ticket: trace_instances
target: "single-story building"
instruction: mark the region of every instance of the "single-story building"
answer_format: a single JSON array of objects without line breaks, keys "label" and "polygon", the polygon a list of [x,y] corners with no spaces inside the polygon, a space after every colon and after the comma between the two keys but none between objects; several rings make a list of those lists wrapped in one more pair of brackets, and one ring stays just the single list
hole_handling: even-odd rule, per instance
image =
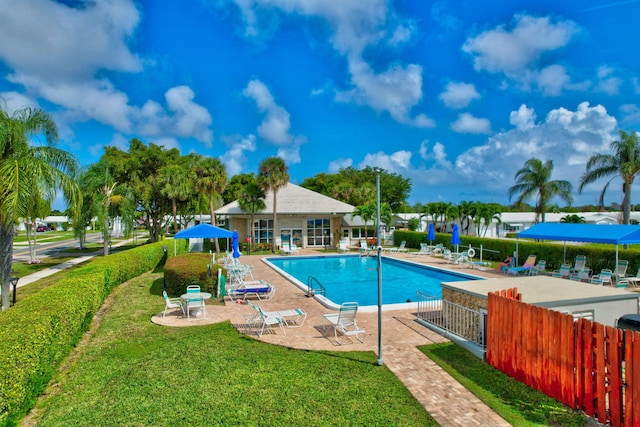
[{"label": "single-story building", "polygon": [[[277,246],[284,240],[303,248],[308,247],[337,247],[338,243],[342,236],[342,219],[353,212],[354,206],[290,183],[277,190],[277,230],[273,231],[273,195],[272,191],[267,192],[265,199],[266,209],[254,214],[254,228],[253,242],[258,243],[271,243],[275,235]],[[237,200],[218,209],[215,213],[226,220],[226,225],[229,230],[238,230],[241,242],[251,235],[251,214],[241,209]]]}]

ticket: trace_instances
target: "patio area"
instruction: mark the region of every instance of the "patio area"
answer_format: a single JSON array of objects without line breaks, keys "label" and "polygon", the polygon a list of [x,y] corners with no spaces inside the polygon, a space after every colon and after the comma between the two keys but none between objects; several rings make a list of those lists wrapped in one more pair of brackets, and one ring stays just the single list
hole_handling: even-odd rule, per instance
[{"label": "patio area", "polygon": [[[509,426],[505,421],[416,348],[417,346],[448,341],[447,339],[415,322],[415,310],[403,310],[383,311],[382,322],[382,353],[384,362],[431,415],[443,426],[459,426],[478,425]],[[323,315],[332,312],[312,298],[307,297],[305,293],[262,262],[260,256],[241,256],[241,262],[253,266],[253,276],[274,285],[277,290],[273,300],[258,302],[266,312],[299,308],[305,311],[307,316],[303,326],[298,328],[285,328],[286,335],[278,328],[267,329],[260,339],[254,331],[251,335],[263,341],[292,348],[309,350],[352,351],[371,351],[377,353],[378,320],[377,312],[359,312],[357,317],[358,325],[367,332],[362,344],[353,337],[345,338],[342,345],[336,344],[332,330],[323,331]],[[245,315],[256,313],[248,304],[237,304],[226,301],[225,305],[207,305],[207,320],[190,320],[174,314],[162,318],[162,311],[151,320],[155,323],[168,326],[192,326],[229,320],[240,331],[246,333]],[[474,274],[490,278],[506,277],[489,270],[465,269],[437,258],[400,253],[391,256],[446,268],[465,270]],[[304,249],[301,254],[318,254],[316,250]]]}]

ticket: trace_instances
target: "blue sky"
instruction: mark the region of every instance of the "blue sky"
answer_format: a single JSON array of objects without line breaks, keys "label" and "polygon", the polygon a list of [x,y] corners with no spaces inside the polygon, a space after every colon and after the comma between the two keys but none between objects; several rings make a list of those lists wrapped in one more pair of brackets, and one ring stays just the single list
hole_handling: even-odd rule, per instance
[{"label": "blue sky", "polygon": [[[515,173],[531,157],[554,160],[554,178],[570,180],[576,189],[587,159],[596,152],[606,153],[618,130],[640,130],[640,0],[602,1],[529,1],[243,0],[159,1],[103,0],[99,2],[34,0],[0,1],[0,94],[9,109],[32,105],[52,113],[60,129],[59,147],[75,153],[83,166],[97,161],[108,144],[127,150],[130,138],[222,158],[229,175],[256,171],[260,160],[278,154],[286,160],[294,184],[321,172],[334,172],[343,167],[379,166],[412,179],[411,202],[478,200],[506,204]],[[595,203],[603,181],[574,194],[575,204]],[[622,201],[616,180],[608,192],[607,203]],[[640,203],[638,183],[631,200]]]}]

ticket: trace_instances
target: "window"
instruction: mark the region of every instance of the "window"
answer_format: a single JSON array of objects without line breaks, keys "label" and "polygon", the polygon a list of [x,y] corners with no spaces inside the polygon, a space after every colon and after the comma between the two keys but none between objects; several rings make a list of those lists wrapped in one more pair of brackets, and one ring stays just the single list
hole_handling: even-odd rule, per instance
[{"label": "window", "polygon": [[353,238],[358,238],[375,237],[375,231],[374,227],[366,228],[362,227],[360,228],[353,228],[352,231]]},{"label": "window", "polygon": [[331,238],[330,219],[308,219],[307,222],[307,246],[323,246],[331,244]]},{"label": "window", "polygon": [[273,231],[273,220],[259,220],[254,223],[255,228],[255,232],[254,239],[255,243],[269,243],[272,241]]}]

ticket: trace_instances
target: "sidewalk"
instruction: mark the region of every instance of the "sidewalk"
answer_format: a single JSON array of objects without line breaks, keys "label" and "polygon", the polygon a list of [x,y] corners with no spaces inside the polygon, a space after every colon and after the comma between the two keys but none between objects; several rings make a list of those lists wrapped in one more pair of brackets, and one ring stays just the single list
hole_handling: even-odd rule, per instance
[{"label": "sidewalk", "polygon": [[[87,255],[82,255],[49,268],[43,269],[19,279],[17,286],[17,288],[30,284],[36,281],[54,274],[60,271],[89,260],[94,257],[102,255],[103,249],[99,249],[94,252]],[[112,245],[112,248],[124,245],[133,240],[131,239],[127,240],[124,240]]]}]

